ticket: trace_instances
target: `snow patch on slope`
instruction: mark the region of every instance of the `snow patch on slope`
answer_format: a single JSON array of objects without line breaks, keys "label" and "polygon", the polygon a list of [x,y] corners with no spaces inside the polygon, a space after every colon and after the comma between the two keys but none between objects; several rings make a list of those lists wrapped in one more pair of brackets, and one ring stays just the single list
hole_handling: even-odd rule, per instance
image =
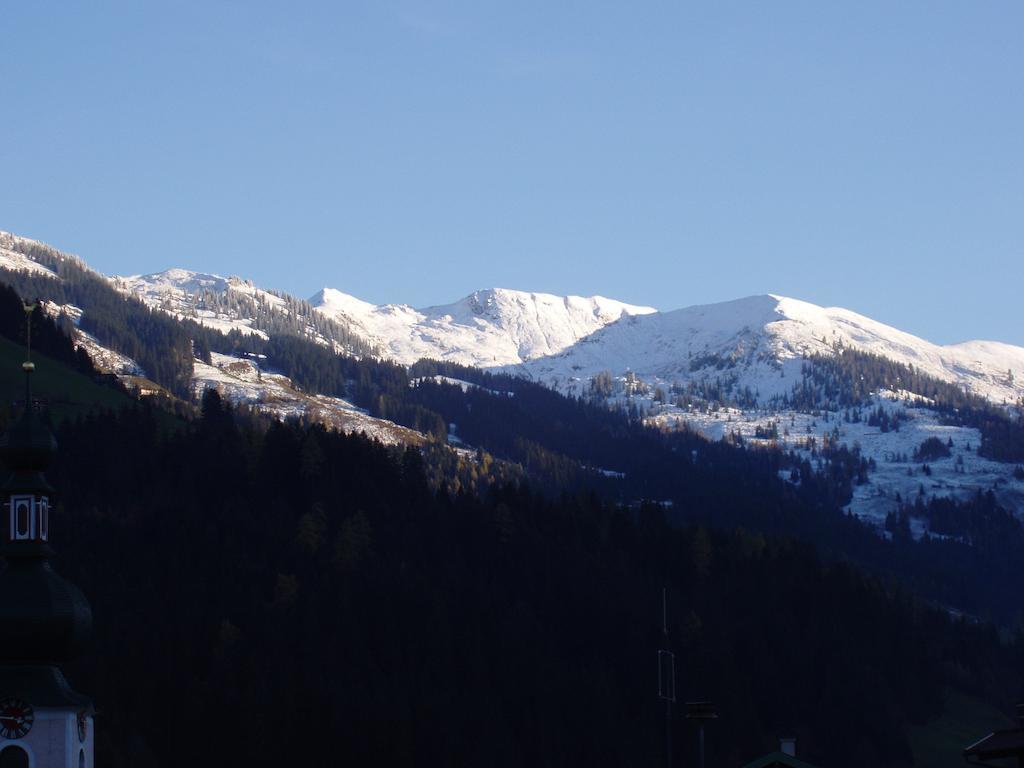
[{"label": "snow patch on slope", "polygon": [[40,264],[24,254],[5,246],[3,237],[9,234],[0,231],[0,269],[37,274],[58,279],[58,275],[52,270]]},{"label": "snow patch on slope", "polygon": [[74,326],[73,342],[76,348],[84,348],[96,369],[103,373],[116,375],[120,377],[145,377],[145,372],[133,359],[101,344],[97,338],[78,327],[83,314],[82,309],[72,304],[60,304],[45,300],[40,303],[44,311],[52,318],[58,320],[63,316],[69,318]]},{"label": "snow patch on slope", "polygon": [[36,259],[31,253],[39,253],[43,258],[58,262],[70,261],[85,270],[98,274],[79,257],[59,250],[38,240],[22,237],[12,233],[0,230],[0,247],[3,257],[0,261],[0,268],[15,271],[24,271],[52,277],[60,279],[58,274],[50,267]]},{"label": "snow patch on slope", "polygon": [[161,310],[179,319],[188,319],[225,334],[234,330],[267,339],[267,333],[254,327],[252,318],[246,317],[235,310],[223,311],[207,307],[202,300],[203,295],[208,293],[221,295],[233,292],[256,299],[276,308],[282,307],[286,302],[276,295],[255,287],[251,282],[237,277],[226,278],[219,275],[175,268],[152,274],[110,278],[112,285],[122,293],[135,296],[152,308]]},{"label": "snow patch on slope", "polygon": [[198,360],[194,360],[193,391],[198,400],[207,388],[214,388],[226,399],[235,404],[244,404],[278,419],[305,418],[323,423],[346,433],[362,433],[385,444],[421,444],[425,438],[422,434],[389,421],[370,416],[366,411],[341,398],[303,392],[286,376],[262,370],[257,362],[249,359],[213,353],[210,365]]},{"label": "snow patch on slope", "polygon": [[[886,392],[874,396],[864,413],[880,408],[901,418],[898,428],[885,431],[865,420],[847,421],[842,411],[819,411],[815,412],[748,410],[725,408],[713,412],[682,409],[670,404],[654,406],[646,422],[663,430],[686,426],[712,440],[741,437],[745,444],[791,451],[815,465],[818,461],[812,449],[833,440],[836,444],[858,449],[861,455],[875,464],[863,484],[855,485],[847,510],[881,530],[889,513],[897,512],[901,503],[911,504],[922,493],[924,498],[947,497],[963,501],[990,490],[1007,510],[1024,511],[1024,482],[1013,475],[1014,466],[980,456],[977,451],[982,436],[976,428],[943,424],[938,414],[920,401],[902,397],[898,393]],[[933,437],[952,443],[949,457],[925,461],[913,461],[914,452],[925,439]],[[926,520],[914,521],[914,534],[920,536],[928,530]]]}]

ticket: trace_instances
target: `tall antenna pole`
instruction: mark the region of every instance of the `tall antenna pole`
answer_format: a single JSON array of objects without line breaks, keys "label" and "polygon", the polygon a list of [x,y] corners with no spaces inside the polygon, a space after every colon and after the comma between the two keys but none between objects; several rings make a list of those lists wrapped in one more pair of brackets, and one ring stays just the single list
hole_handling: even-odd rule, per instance
[{"label": "tall antenna pole", "polygon": [[669,642],[669,599],[664,586],[662,589],[662,631],[665,635],[665,641]]},{"label": "tall antenna pole", "polygon": [[704,729],[706,722],[717,719],[718,715],[714,706],[711,702],[705,701],[698,701],[686,703],[686,713],[685,717],[690,720],[696,720],[698,727],[698,768],[704,768],[705,754],[705,740]]},{"label": "tall antenna pole", "polygon": [[[670,688],[672,696],[666,698],[666,735],[667,757],[667,767],[672,768],[672,741],[671,712],[674,695],[674,658],[670,656],[672,660],[670,667],[670,673],[672,677]],[[667,591],[664,586],[662,591],[663,615],[663,638],[666,650],[670,655],[671,652],[668,647],[669,639],[667,621]]]},{"label": "tall antenna pole", "polygon": [[658,651],[659,685],[658,696],[666,702],[665,720],[666,742],[666,764],[668,768],[672,767],[673,758],[672,739],[672,707],[675,701],[674,653],[669,649],[669,639],[667,619],[667,590],[663,586],[662,593],[662,617],[663,631],[662,648]]}]

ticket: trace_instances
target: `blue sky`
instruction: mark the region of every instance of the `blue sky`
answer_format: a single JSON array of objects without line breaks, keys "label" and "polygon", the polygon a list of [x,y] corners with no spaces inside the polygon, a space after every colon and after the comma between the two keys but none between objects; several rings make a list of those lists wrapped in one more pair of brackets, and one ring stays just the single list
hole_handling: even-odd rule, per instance
[{"label": "blue sky", "polygon": [[985,337],[1024,345],[1019,301],[1024,261],[1024,5],[1017,1],[831,2],[493,2],[108,2],[10,3],[4,8],[0,81],[0,227],[77,252],[103,272],[125,274],[181,266],[243,276],[306,297],[326,284],[375,302],[447,303],[477,288],[498,286],[559,293],[600,294],[666,309],[768,292],[847,307],[942,343]]}]

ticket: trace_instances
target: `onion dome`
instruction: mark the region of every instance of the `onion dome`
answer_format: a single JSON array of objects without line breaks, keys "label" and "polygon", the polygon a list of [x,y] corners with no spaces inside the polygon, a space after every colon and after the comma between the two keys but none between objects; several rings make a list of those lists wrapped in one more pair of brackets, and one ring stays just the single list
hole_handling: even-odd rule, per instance
[{"label": "onion dome", "polygon": [[75,657],[83,649],[91,634],[92,614],[88,603],[78,588],[55,573],[46,560],[38,558],[8,558],[8,566],[0,574],[0,653],[0,664],[55,664]]}]

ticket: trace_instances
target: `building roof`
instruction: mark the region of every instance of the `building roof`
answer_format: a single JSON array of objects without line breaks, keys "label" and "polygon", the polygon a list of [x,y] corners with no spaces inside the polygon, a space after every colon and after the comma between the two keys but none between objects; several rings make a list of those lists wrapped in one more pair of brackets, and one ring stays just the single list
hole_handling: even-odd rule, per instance
[{"label": "building roof", "polygon": [[789,768],[817,768],[816,766],[796,758],[780,751],[776,751],[765,755],[747,764],[742,768],[770,768],[773,766],[785,766]]},{"label": "building roof", "polygon": [[1024,729],[1012,729],[995,731],[964,750],[964,757],[975,757],[982,760],[1019,756],[1024,756]]},{"label": "building roof", "polygon": [[38,708],[54,708],[84,710],[92,713],[93,707],[91,699],[76,692],[71,688],[61,671],[57,667],[37,665],[0,666],[0,698],[14,698],[23,700]]},{"label": "building roof", "polygon": [[92,613],[89,605],[78,588],[53,571],[45,557],[16,558],[6,551],[6,566],[0,568],[0,593],[5,597],[0,603],[0,664],[54,664],[76,657],[87,645],[92,629]]}]

